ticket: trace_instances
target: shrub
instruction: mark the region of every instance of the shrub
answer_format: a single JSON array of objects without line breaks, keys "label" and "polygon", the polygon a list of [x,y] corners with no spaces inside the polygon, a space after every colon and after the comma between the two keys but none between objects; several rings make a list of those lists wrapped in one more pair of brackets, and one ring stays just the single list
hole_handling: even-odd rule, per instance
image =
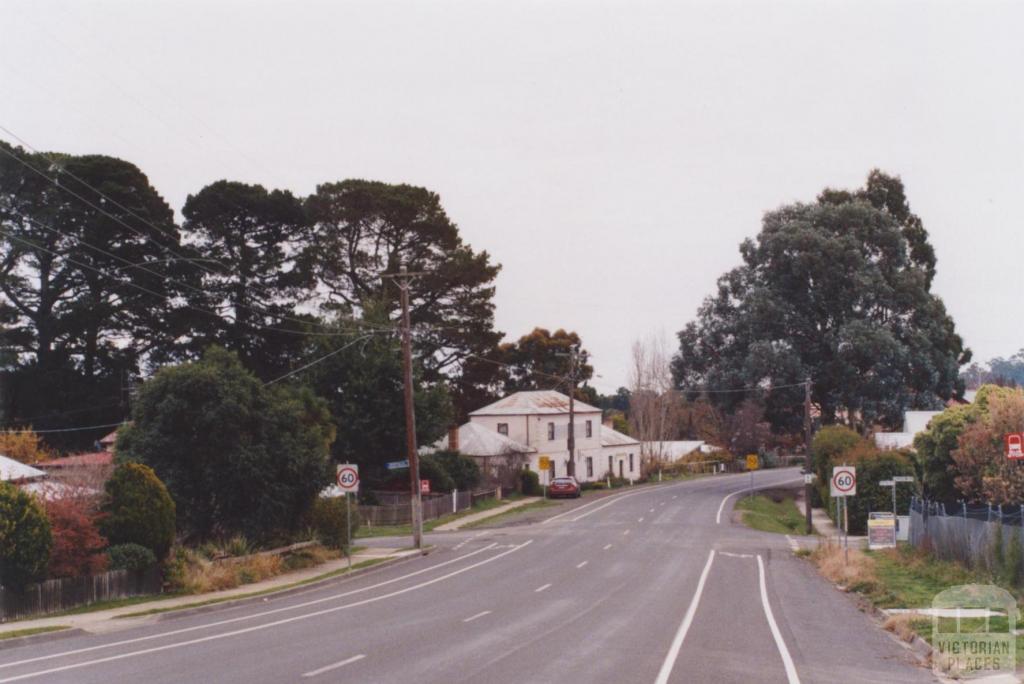
[{"label": "shrub", "polygon": [[421,479],[426,479],[430,481],[431,491],[445,493],[451,492],[456,486],[454,481],[445,468],[432,456],[420,457],[419,464],[419,474]]},{"label": "shrub", "polygon": [[813,469],[819,483],[828,483],[831,477],[831,472],[833,465],[842,465],[834,460],[863,440],[853,429],[840,425],[831,425],[822,428],[814,435],[811,446],[812,462]]},{"label": "shrub", "polygon": [[437,462],[448,474],[452,480],[455,488],[464,491],[473,489],[480,482],[480,469],[475,460],[456,451],[443,450],[432,454],[431,458]]},{"label": "shrub", "polygon": [[[315,502],[311,516],[313,525],[322,543],[331,548],[341,549],[346,547],[350,544],[346,503],[343,497],[334,497],[330,498],[320,498]],[[352,523],[351,533],[354,535],[359,526],[358,506],[352,506]]]},{"label": "shrub", "polygon": [[21,463],[30,464],[56,457],[56,453],[47,447],[40,436],[30,428],[22,430],[10,430],[0,431],[0,453]]},{"label": "shrub", "polygon": [[135,543],[126,543],[109,547],[107,551],[110,570],[126,570],[135,571],[144,570],[156,564],[158,560],[152,550]]},{"label": "shrub", "polygon": [[519,480],[520,490],[522,494],[529,496],[538,496],[542,494],[539,477],[538,473],[531,470],[524,470],[520,472]]},{"label": "shrub", "polygon": [[136,463],[125,463],[118,466],[105,487],[106,495],[102,510],[105,515],[101,523],[101,530],[113,545],[136,544],[150,549],[160,559],[166,556],[174,540],[176,507],[167,489],[150,467]]},{"label": "shrub", "polygon": [[107,556],[102,552],[108,542],[97,529],[94,514],[83,500],[70,497],[46,501],[44,507],[50,526],[52,542],[48,573],[51,578],[74,577],[101,573],[107,568]]},{"label": "shrub", "polygon": [[[868,513],[872,511],[892,511],[892,491],[890,487],[881,487],[878,483],[898,475],[915,475],[911,457],[905,451],[880,451],[867,441],[862,442],[844,453],[841,458],[849,464],[856,467],[857,485],[857,496],[847,498],[849,509],[849,533],[857,535],[866,534]],[[908,510],[912,491],[911,487],[902,486],[897,488],[897,509],[904,511]]]},{"label": "shrub", "polygon": [[37,500],[7,483],[0,482],[0,557],[3,561],[0,565],[0,584],[20,589],[27,584],[45,579],[50,557],[52,542],[50,525],[42,507]]}]

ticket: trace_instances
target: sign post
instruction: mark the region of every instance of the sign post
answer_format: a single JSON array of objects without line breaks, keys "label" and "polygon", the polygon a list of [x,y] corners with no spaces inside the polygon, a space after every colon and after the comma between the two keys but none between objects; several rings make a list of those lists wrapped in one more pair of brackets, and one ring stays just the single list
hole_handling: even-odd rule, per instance
[{"label": "sign post", "polygon": [[848,504],[847,497],[856,496],[856,467],[844,466],[834,466],[830,485],[831,495],[839,498],[842,503],[843,515],[844,553],[844,562],[848,562]]},{"label": "sign post", "polygon": [[358,494],[359,482],[358,464],[338,464],[336,472],[336,481],[339,488],[344,494],[346,503],[346,521],[347,525],[346,548],[346,554],[348,562],[348,568],[351,573],[352,567],[351,549],[352,545],[351,533],[351,508],[349,494]]},{"label": "sign post", "polygon": [[542,490],[543,498],[546,498],[546,489],[548,482],[551,464],[549,456],[540,456],[538,462],[538,468],[543,475],[542,486]]},{"label": "sign post", "polygon": [[1019,460],[1024,459],[1024,433],[1010,433],[1005,436],[1005,452],[1006,458],[1013,460]]},{"label": "sign post", "polygon": [[754,481],[754,470],[758,470],[759,464],[758,456],[755,454],[750,454],[746,456],[746,467],[750,474],[750,493],[752,496]]}]

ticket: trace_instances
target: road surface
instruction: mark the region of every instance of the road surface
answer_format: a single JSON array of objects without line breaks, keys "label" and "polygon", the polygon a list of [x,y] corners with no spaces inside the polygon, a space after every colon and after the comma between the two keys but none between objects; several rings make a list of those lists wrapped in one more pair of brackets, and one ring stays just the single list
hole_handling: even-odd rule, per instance
[{"label": "road surface", "polygon": [[[724,476],[636,489],[588,502],[541,523],[432,536],[435,553],[359,577],[312,588],[304,593],[183,616],[172,616],[109,633],[84,635],[0,650],[0,682],[114,683],[259,682],[553,682],[664,683],[727,682],[934,682],[930,672],[916,665],[907,651],[792,553],[787,537],[756,532],[729,522],[732,505],[749,483],[748,475]],[[757,472],[756,487],[796,481],[800,473],[790,469]]]}]

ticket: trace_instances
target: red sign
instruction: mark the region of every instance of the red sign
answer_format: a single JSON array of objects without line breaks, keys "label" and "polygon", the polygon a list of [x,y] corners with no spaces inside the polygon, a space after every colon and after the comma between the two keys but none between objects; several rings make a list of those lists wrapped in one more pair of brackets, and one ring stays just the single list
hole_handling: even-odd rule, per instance
[{"label": "red sign", "polygon": [[1010,433],[1005,436],[1005,454],[1008,459],[1024,459],[1024,433]]},{"label": "red sign", "polygon": [[426,479],[420,480],[420,492],[424,494],[430,493],[430,481]]}]

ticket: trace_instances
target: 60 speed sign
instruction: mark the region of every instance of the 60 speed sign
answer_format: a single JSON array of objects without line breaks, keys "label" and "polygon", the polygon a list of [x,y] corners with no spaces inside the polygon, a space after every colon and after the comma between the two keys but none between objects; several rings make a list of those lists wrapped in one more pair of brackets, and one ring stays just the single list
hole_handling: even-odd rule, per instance
[{"label": "60 speed sign", "polygon": [[354,464],[341,464],[337,466],[336,481],[340,490],[345,493],[358,493],[359,476],[358,471],[358,466]]},{"label": "60 speed sign", "polygon": [[856,496],[856,469],[852,466],[834,466],[831,482],[831,497]]}]

